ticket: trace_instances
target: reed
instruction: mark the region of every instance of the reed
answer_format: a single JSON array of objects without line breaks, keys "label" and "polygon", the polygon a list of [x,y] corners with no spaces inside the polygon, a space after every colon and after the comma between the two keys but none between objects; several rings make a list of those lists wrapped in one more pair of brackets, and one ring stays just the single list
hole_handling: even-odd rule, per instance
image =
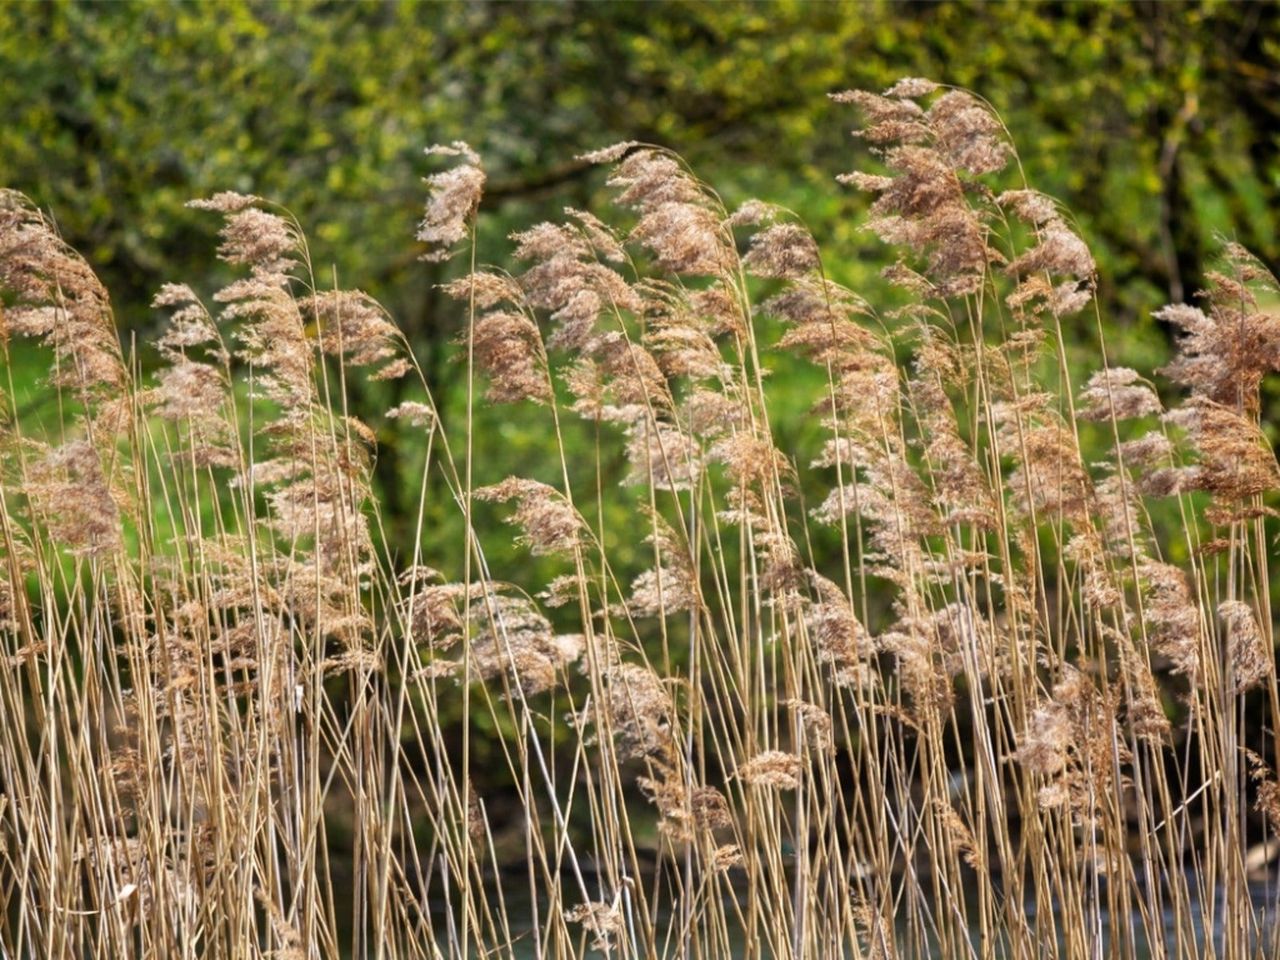
[{"label": "reed", "polygon": [[[0,957],[625,957],[1091,958],[1280,956],[1270,864],[1280,812],[1270,550],[1280,472],[1262,425],[1261,384],[1280,364],[1276,278],[1230,242],[1203,298],[1157,314],[1181,334],[1162,383],[1109,363],[1093,258],[1066,210],[1025,183],[1008,131],[986,103],[969,92],[909,78],[882,94],[847,92],[869,169],[839,179],[874,196],[866,227],[883,241],[891,294],[880,307],[831,279],[830,260],[794,213],[756,200],[731,210],[673,152],[623,142],[583,158],[604,169],[613,204],[516,233],[507,267],[480,268],[474,239],[486,182],[480,157],[464,144],[437,147],[419,239],[426,259],[468,258],[469,268],[446,286],[467,317],[456,349],[466,372],[466,418],[447,423],[396,324],[374,300],[316,269],[298,220],[266,199],[228,192],[191,204],[222,219],[219,258],[238,272],[207,304],[187,285],[164,286],[158,369],[144,373],[116,334],[108,295],[89,267],[20,193],[0,192],[0,316],[8,377],[0,481]],[[536,478],[481,454],[474,437],[478,403],[538,406],[556,471]],[[379,437],[425,449],[416,518],[383,518],[370,475]],[[810,412],[825,438],[810,450],[779,434],[777,367],[797,358],[817,368]],[[57,422],[32,422],[14,398],[9,344],[31,338],[48,355]],[[418,398],[381,412],[352,409],[355,380],[407,378]],[[438,498],[462,519],[447,571],[423,565]],[[1064,328],[1093,330],[1095,374],[1074,384]],[[493,563],[503,515],[538,566]],[[414,555],[394,556],[383,523],[412,524]],[[617,559],[620,541],[643,544],[643,571]],[[498,830],[494,810],[515,803],[519,830]]]}]

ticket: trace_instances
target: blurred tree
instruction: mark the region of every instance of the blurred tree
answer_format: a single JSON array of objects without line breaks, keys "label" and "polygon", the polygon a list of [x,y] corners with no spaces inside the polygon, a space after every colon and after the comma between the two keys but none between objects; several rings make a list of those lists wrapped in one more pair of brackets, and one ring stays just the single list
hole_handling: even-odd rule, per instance
[{"label": "blurred tree", "polygon": [[[108,279],[128,323],[142,323],[144,304],[159,281],[206,270],[208,225],[182,212],[183,201],[221,188],[250,189],[288,204],[313,231],[317,263],[333,263],[401,308],[420,302],[422,288],[409,237],[419,200],[420,146],[460,137],[483,149],[491,172],[490,201],[502,224],[549,209],[587,189],[573,154],[621,137],[658,141],[684,152],[703,175],[733,196],[767,185],[795,194],[837,192],[830,178],[849,164],[845,117],[829,108],[824,94],[846,86],[880,86],[903,74],[922,74],[976,89],[1007,116],[1032,180],[1060,193],[1099,241],[1118,287],[1141,280],[1177,298],[1195,285],[1207,236],[1216,228],[1237,235],[1275,264],[1280,45],[1275,5],[1204,2],[1172,5],[856,3],[502,4],[278,4],[239,2],[214,5],[74,3],[0,6],[0,66],[9,82],[0,132],[0,169],[7,184],[27,191],[57,215],[69,240],[83,248]],[[839,235],[843,204],[819,201],[806,207],[820,235]],[[411,327],[426,322],[419,310],[408,310]]]},{"label": "blurred tree", "polygon": [[[884,254],[857,227],[862,199],[832,182],[835,174],[865,163],[865,152],[846,136],[853,119],[825,98],[833,89],[885,86],[901,75],[921,75],[972,88],[992,101],[1014,132],[1030,182],[1061,197],[1076,214],[1102,265],[1104,318],[1122,333],[1124,360],[1148,369],[1163,360],[1164,343],[1147,316],[1153,307],[1197,289],[1215,230],[1237,238],[1276,266],[1280,179],[1280,8],[1273,3],[993,4],[903,2],[815,3],[272,3],[232,0],[222,3],[0,4],[0,74],[8,81],[0,109],[0,182],[31,194],[103,275],[125,328],[147,332],[150,296],[163,281],[211,282],[212,224],[184,209],[184,201],[230,187],[286,203],[308,230],[317,271],[368,291],[388,305],[416,345],[438,395],[457,382],[447,343],[461,325],[456,309],[434,292],[445,268],[418,263],[412,236],[421,201],[424,144],[465,138],[484,153],[490,176],[481,258],[504,259],[506,232],[572,205],[590,206],[601,185],[573,156],[618,139],[638,139],[671,145],[732,203],[756,193],[803,212],[842,279],[861,288],[873,284]],[[384,481],[401,475],[394,450],[379,461]],[[385,483],[387,514],[396,516],[399,485]]]}]

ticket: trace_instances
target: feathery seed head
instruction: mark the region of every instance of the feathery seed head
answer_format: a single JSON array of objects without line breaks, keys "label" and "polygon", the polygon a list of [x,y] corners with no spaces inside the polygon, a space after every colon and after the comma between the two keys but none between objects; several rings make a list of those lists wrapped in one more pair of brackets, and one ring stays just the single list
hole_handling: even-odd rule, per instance
[{"label": "feathery seed head", "polygon": [[479,208],[486,178],[480,163],[480,157],[466,144],[459,141],[449,146],[435,145],[426,149],[425,154],[459,158],[460,162],[452,168],[425,178],[428,189],[428,198],[416,237],[431,248],[421,258],[430,261],[443,261],[450,257],[454,246],[467,237],[471,222]]}]

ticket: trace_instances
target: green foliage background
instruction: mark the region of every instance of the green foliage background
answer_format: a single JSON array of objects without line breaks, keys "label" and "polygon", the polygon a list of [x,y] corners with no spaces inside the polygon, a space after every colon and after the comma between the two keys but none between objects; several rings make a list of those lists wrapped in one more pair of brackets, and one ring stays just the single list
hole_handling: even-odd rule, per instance
[{"label": "green foliage background", "polygon": [[[672,146],[732,204],[757,195],[799,211],[822,244],[830,271],[875,301],[888,252],[860,229],[864,200],[832,178],[867,162],[865,150],[847,136],[854,117],[826,99],[833,89],[884,87],[902,75],[921,75],[970,88],[989,99],[1007,120],[1029,180],[1071,207],[1102,268],[1102,309],[1114,361],[1150,371],[1168,355],[1167,336],[1148,317],[1153,308],[1197,290],[1218,232],[1244,242],[1273,266],[1280,262],[1280,7],[1261,3],[1004,4],[864,3],[241,3],[8,3],[0,7],[0,182],[31,194],[100,273],[113,295],[122,330],[143,344],[159,322],[147,304],[162,281],[183,281],[206,293],[219,281],[212,220],[183,208],[186,200],[226,188],[255,192],[287,205],[308,229],[315,262],[385,302],[411,339],[443,407],[457,412],[464,393],[453,340],[462,326],[461,312],[435,288],[460,266],[421,264],[412,236],[422,201],[423,146],[463,138],[483,153],[490,174],[479,259],[505,262],[507,233],[573,205],[598,209],[606,199],[599,174],[573,159],[576,154],[624,138]],[[495,480],[513,470],[554,480],[543,419],[532,410],[480,412],[477,483]],[[405,551],[418,495],[419,445],[384,436],[377,471],[391,545]],[[795,435],[798,460],[807,454],[808,375],[781,369],[774,379],[783,436]],[[439,497],[425,560],[444,567],[457,552],[452,506]],[[1093,331],[1080,331],[1074,357],[1083,371],[1096,365]],[[368,416],[397,398],[363,395],[353,407]],[[570,438],[592,465],[595,439],[583,432]],[[33,371],[24,386],[34,406],[42,397]]]},{"label": "green foliage background", "polygon": [[[754,195],[790,207],[808,221],[833,276],[880,304],[891,295],[878,276],[893,255],[862,229],[866,199],[833,178],[868,163],[866,148],[848,136],[856,118],[826,95],[847,88],[879,89],[912,74],[967,87],[990,100],[1010,128],[1029,181],[1071,208],[1101,267],[1099,299],[1112,362],[1150,371],[1168,359],[1171,343],[1149,313],[1198,290],[1219,233],[1244,243],[1274,269],[1280,264],[1280,8],[1272,3],[923,3],[915,2],[469,3],[22,3],[0,2],[0,184],[24,191],[53,217],[110,288],[123,336],[136,339],[143,364],[161,319],[147,305],[162,282],[185,282],[207,295],[228,279],[214,258],[216,218],[186,209],[185,201],[226,189],[257,193],[286,205],[306,227],[317,272],[383,301],[409,337],[452,431],[464,424],[465,367],[457,361],[465,313],[437,289],[464,264],[423,264],[413,237],[424,197],[425,145],[462,139],[481,151],[489,174],[479,242],[480,261],[509,262],[508,234],[573,206],[602,212],[608,198],[600,172],[574,159],[578,153],[628,138],[662,144],[678,151],[732,206]],[[379,429],[378,501],[389,547],[402,557],[411,553],[425,445],[415,431],[395,431],[378,416],[404,388],[353,385],[352,410]],[[544,410],[480,406],[476,418],[476,484],[492,483],[513,472],[554,483],[560,474]],[[616,487],[626,468],[617,437],[598,439],[586,425],[565,423],[577,489],[593,489],[598,457],[607,488],[606,551],[622,579],[645,562],[633,492]],[[824,382],[814,370],[781,359],[770,382],[771,414],[781,444],[803,467],[821,445],[821,428],[809,411]],[[454,579],[462,576],[461,519],[437,478],[429,488],[422,560]],[[482,503],[476,511],[497,577],[516,571],[532,590],[560,570],[532,563],[496,522],[507,510]],[[32,416],[56,423],[40,359],[19,348],[18,401]],[[1068,331],[1077,385],[1099,364],[1094,329]],[[479,709],[471,719],[477,733],[493,721]],[[802,488],[811,505],[826,491]]]}]

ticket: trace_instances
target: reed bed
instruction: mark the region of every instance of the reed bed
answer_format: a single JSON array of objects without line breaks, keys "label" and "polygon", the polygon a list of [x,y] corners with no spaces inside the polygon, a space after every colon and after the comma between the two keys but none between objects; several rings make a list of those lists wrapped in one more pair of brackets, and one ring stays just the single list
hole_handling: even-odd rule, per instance
[{"label": "reed bed", "polygon": [[[1007,130],[985,101],[967,92],[911,78],[884,92],[835,96],[860,121],[857,171],[839,179],[874,196],[865,227],[884,242],[888,294],[879,306],[831,279],[830,260],[794,213],[756,200],[731,210],[673,152],[630,142],[592,153],[614,202],[515,234],[507,267],[480,267],[474,240],[486,175],[466,144],[434,148],[419,242],[425,258],[469,263],[446,287],[467,319],[455,349],[466,370],[466,418],[446,423],[395,321],[373,300],[313,263],[299,222],[260,197],[226,192],[191,204],[222,220],[219,256],[237,275],[207,302],[181,283],[157,291],[159,369],[145,373],[117,336],[107,290],[20,193],[0,192],[0,281],[4,351],[28,339],[48,358],[57,418],[34,423],[7,390],[0,485],[0,957],[630,957],[1091,958],[1276,956],[1277,699],[1269,562],[1280,471],[1261,424],[1263,379],[1280,365],[1276,280],[1246,251],[1228,242],[1203,297],[1159,312],[1179,333],[1176,359],[1151,377],[1109,363],[1094,260],[1066,210],[1026,184]],[[477,455],[474,412],[480,404],[537,408],[556,471],[536,477]],[[379,437],[424,450],[417,519],[381,516],[370,476]],[[779,433],[773,410],[794,385],[768,376],[793,360],[815,366],[810,418],[825,438],[812,450]],[[381,412],[351,409],[355,381],[407,378],[413,399]],[[462,519],[448,570],[423,564],[439,500]],[[1092,331],[1094,374],[1074,383],[1063,329]],[[536,564],[494,564],[503,516]],[[413,525],[413,556],[388,549],[387,521]],[[617,563],[619,542],[643,543],[643,571]],[[495,811],[515,800],[517,831],[495,827]]]}]

